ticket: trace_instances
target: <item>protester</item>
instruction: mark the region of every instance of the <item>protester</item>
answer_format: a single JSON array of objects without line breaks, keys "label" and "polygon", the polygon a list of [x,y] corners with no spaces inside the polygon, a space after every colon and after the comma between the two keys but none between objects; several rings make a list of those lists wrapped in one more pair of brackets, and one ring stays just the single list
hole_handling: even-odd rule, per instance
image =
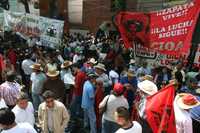
[{"label": "protester", "polygon": [[140,122],[142,126],[143,131],[141,132],[146,133],[150,133],[152,132],[150,127],[149,126],[149,125],[146,120],[146,115],[145,111],[147,96],[150,96],[156,93],[158,90],[157,86],[152,82],[148,80],[145,80],[139,83],[138,84],[140,99],[139,101],[135,102],[136,106],[137,109],[138,107],[139,119],[140,117]]},{"label": "protester", "polygon": [[30,68],[34,63],[31,59],[30,53],[25,53],[25,58],[22,62],[21,67],[23,71],[24,77],[24,81],[25,79],[24,83],[26,86],[27,91],[29,92],[30,84],[30,77],[32,73],[32,69]]},{"label": "protester", "polygon": [[54,93],[55,99],[60,100],[58,101],[64,102],[65,86],[64,82],[60,79],[59,75],[59,71],[58,71],[55,69],[51,69],[45,74],[49,77],[48,78],[45,82],[43,86],[42,93],[43,93],[48,90],[52,91]]},{"label": "protester", "polygon": [[41,97],[42,90],[44,83],[46,80],[47,79],[45,74],[41,71],[43,71],[43,67],[42,69],[41,64],[36,63],[31,66],[29,67],[31,67],[33,71],[30,78],[31,84],[31,89],[33,104],[35,110],[39,110],[38,109],[39,104],[42,102],[42,95]]},{"label": "protester", "polygon": [[2,72],[2,78],[5,82],[6,78],[7,73],[16,73],[14,65],[10,62],[10,60],[6,58],[5,60],[4,58],[4,63],[2,69],[3,67]]},{"label": "protester", "polygon": [[0,108],[0,123],[3,130],[1,133],[37,133],[35,129],[28,123],[21,123],[17,124],[15,121],[15,114],[10,110],[6,108],[2,108],[1,110]]},{"label": "protester", "polygon": [[101,133],[100,132],[101,130],[101,126],[102,114],[100,114],[99,105],[103,99],[104,98],[104,94],[103,89],[104,91],[103,84],[103,80],[99,78],[99,79],[96,80],[96,84],[95,88],[96,86],[95,95],[95,108],[96,118],[97,132]]},{"label": "protester", "polygon": [[0,93],[2,97],[5,101],[6,105],[11,109],[16,105],[17,101],[17,97],[19,96],[20,88],[21,88],[20,83],[19,85],[16,81],[15,83],[15,75],[12,73],[7,73],[6,77],[6,81],[0,85]]},{"label": "protester", "polygon": [[196,98],[196,97],[190,94],[186,93],[179,93],[181,94],[177,94],[176,98],[175,96],[174,104],[174,108],[176,124],[176,129],[177,133],[193,133],[193,129],[192,120],[190,115],[188,111],[192,108],[200,105],[200,103]]},{"label": "protester", "polygon": [[22,123],[26,122],[33,126],[34,127],[35,120],[34,115],[34,109],[32,103],[28,101],[28,95],[26,93],[22,92],[21,91],[17,99],[17,105],[11,110],[14,112],[15,116],[15,122],[18,123]]},{"label": "protester", "polygon": [[105,88],[105,92],[104,92],[106,95],[109,94],[111,85],[112,85],[112,83],[109,79],[107,74],[106,73],[106,69],[104,64],[100,63],[99,63],[95,66],[94,66],[96,74],[98,75],[98,76],[97,80],[99,78],[103,79],[103,87]]},{"label": "protester", "polygon": [[[194,107],[189,110],[190,111],[190,115],[192,119],[193,133],[198,133],[200,130],[200,106],[196,106],[198,107]],[[198,96],[197,95],[197,100],[200,101],[200,97]]]},{"label": "protester", "polygon": [[113,90],[111,94],[106,96],[99,105],[99,109],[106,108],[105,112],[103,112],[102,121],[102,133],[114,133],[119,129],[119,125],[116,122],[114,118],[114,113],[118,107],[122,106],[128,109],[129,108],[128,103],[126,99],[123,95],[124,90],[124,86],[122,84],[118,83],[116,83],[113,88]]},{"label": "protester", "polygon": [[88,123],[89,121],[90,133],[95,133],[97,132],[96,127],[96,117],[94,108],[95,100],[95,90],[94,86],[95,87],[97,75],[93,73],[89,73],[88,76],[88,80],[86,81],[85,82],[83,86],[83,90],[82,101],[81,107],[83,108],[84,114],[84,127],[86,128],[88,125]]},{"label": "protester", "polygon": [[139,77],[144,74],[145,75],[151,75],[151,70],[148,66],[148,63],[144,61],[145,62],[143,62],[141,67],[137,69],[136,73],[137,77]]},{"label": "protester", "polygon": [[77,63],[73,65],[73,70],[75,77],[75,84],[73,92],[73,96],[71,104],[71,109],[72,117],[82,116],[81,115],[81,105],[82,101],[83,87],[84,83],[86,80],[86,76],[85,72],[81,71],[81,64],[79,63]]},{"label": "protester", "polygon": [[156,80],[156,84],[159,89],[163,87],[161,86],[167,85],[171,79],[171,73],[166,66],[164,66],[161,71],[162,72],[160,72],[156,75],[156,79],[154,80]]},{"label": "protester", "polygon": [[67,105],[69,105],[71,101],[72,93],[72,88],[74,87],[75,83],[75,78],[72,74],[71,70],[70,66],[71,68],[72,62],[67,60],[66,60],[61,66],[60,76],[62,81],[64,81],[65,87],[65,94],[64,98],[65,96],[64,101],[65,99],[64,103]]},{"label": "protester", "polygon": [[70,118],[69,114],[67,110],[63,104],[57,100],[56,101],[53,92],[48,90],[43,93],[44,102],[40,104],[38,111],[38,115],[39,125],[41,126],[42,130],[42,132],[47,133],[64,133],[65,128],[66,128]]},{"label": "protester", "polygon": [[137,89],[137,80],[136,76],[134,72],[130,70],[128,70],[127,75],[128,76],[121,77],[120,82],[121,83],[124,85],[125,89],[125,90],[124,94],[127,99],[127,100],[129,104],[129,111],[131,112],[132,107],[135,97],[135,93]]},{"label": "protester", "polygon": [[116,109],[115,116],[116,122],[122,127],[115,132],[118,133],[142,133],[142,128],[140,124],[136,121],[131,121],[130,116],[130,114],[127,108],[123,107],[119,107]]}]

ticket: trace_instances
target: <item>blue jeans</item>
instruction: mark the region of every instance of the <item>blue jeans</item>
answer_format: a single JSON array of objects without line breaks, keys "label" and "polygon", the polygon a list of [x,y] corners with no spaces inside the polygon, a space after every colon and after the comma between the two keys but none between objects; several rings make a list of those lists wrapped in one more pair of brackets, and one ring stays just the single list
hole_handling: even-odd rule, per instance
[{"label": "blue jeans", "polygon": [[73,116],[76,117],[81,117],[82,111],[81,106],[82,96],[75,96],[73,100],[72,101],[70,109],[71,113],[72,118]]},{"label": "blue jeans", "polygon": [[90,128],[90,133],[96,133],[97,132],[96,129],[96,117],[94,109],[94,107],[90,107],[92,108],[83,109],[84,111],[84,127],[87,127],[88,126],[88,122],[89,120]]},{"label": "blue jeans", "polygon": [[38,108],[40,104],[42,101],[42,97],[38,94],[32,93],[32,97],[34,110],[38,110]]},{"label": "blue jeans", "polygon": [[115,133],[120,127],[117,123],[103,119],[102,120],[102,132],[100,133]]}]

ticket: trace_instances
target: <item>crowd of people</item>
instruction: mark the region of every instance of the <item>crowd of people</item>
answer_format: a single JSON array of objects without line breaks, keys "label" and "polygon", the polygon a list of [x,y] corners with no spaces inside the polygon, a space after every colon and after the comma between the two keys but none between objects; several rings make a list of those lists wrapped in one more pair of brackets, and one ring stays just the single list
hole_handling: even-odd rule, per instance
[{"label": "crowd of people", "polygon": [[117,35],[113,34],[104,34],[104,31],[99,31],[97,36],[91,33],[84,35],[77,33],[70,35],[64,35],[62,43],[59,48],[54,49],[43,46],[39,39],[32,37],[26,41],[17,37],[10,39],[2,39],[0,49],[0,122],[2,133],[34,133],[38,132],[49,133],[62,133],[66,132],[77,133],[91,132],[89,133],[151,133],[152,131],[146,119],[145,105],[147,97],[155,94],[171,81],[176,80],[177,87],[174,102],[175,121],[177,133],[198,133],[200,128],[200,68],[187,69],[181,59],[168,65],[162,66],[158,64],[152,66],[144,59],[136,60],[132,50],[123,47],[123,43]]}]

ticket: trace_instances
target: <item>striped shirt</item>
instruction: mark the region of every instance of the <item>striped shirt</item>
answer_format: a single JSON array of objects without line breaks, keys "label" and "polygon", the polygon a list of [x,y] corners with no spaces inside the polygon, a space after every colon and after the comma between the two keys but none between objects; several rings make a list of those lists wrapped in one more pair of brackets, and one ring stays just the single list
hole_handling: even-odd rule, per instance
[{"label": "striped shirt", "polygon": [[6,104],[10,106],[16,105],[17,98],[19,94],[20,89],[20,85],[19,84],[14,82],[9,82],[7,81],[5,82],[0,85],[0,93],[2,97],[5,101]]}]

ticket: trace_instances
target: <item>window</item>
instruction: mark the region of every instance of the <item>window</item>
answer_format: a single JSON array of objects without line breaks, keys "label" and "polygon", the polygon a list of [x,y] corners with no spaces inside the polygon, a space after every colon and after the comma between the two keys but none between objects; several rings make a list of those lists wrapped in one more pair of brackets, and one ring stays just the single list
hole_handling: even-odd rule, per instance
[{"label": "window", "polygon": [[68,0],[68,18],[70,23],[82,24],[80,23],[82,23],[83,11],[83,0]]}]

